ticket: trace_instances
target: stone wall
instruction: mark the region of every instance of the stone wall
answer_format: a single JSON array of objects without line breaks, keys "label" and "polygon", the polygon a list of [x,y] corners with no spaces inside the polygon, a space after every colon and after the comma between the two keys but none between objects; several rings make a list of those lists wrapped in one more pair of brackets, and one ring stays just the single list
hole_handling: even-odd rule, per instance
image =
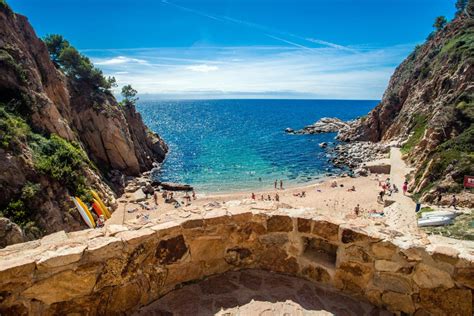
[{"label": "stone wall", "polygon": [[375,231],[362,227],[353,227],[321,217],[314,218],[293,217],[283,213],[272,215],[259,212],[236,213],[223,210],[213,210],[204,216],[163,223],[150,223],[138,228],[112,225],[107,228],[70,233],[60,232],[36,241],[10,246],[0,251],[0,314],[59,314],[78,313],[90,315],[128,313],[155,300],[184,283],[227,271],[250,268],[268,270],[300,277],[347,293],[356,298],[396,312],[446,315],[471,315],[474,284],[474,264],[472,248],[435,246],[427,240],[415,240],[386,229]]}]

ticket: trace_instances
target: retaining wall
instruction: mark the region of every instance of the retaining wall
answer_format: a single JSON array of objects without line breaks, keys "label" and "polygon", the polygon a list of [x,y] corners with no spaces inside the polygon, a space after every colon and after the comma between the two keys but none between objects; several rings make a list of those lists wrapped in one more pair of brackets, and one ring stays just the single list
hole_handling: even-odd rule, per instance
[{"label": "retaining wall", "polygon": [[392,231],[381,229],[375,232],[322,218],[299,218],[283,214],[269,215],[262,213],[230,213],[226,211],[210,211],[203,217],[157,224],[149,224],[137,229],[115,225],[99,230],[89,230],[67,234],[63,232],[54,234],[37,241],[11,246],[0,250],[0,314],[59,314],[78,313],[91,315],[129,313],[153,301],[182,284],[226,271],[251,268],[268,270],[300,277],[337,289],[354,297],[393,311],[421,315],[472,315],[474,280],[473,251],[468,249],[459,250],[455,248],[415,242]]}]

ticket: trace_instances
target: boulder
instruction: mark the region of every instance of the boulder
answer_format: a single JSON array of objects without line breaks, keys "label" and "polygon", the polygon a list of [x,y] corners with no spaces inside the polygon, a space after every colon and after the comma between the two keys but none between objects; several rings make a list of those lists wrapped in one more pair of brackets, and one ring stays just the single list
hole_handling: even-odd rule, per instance
[{"label": "boulder", "polygon": [[6,246],[22,242],[24,242],[25,238],[23,232],[20,227],[8,219],[9,218],[0,217],[0,248],[6,247]]},{"label": "boulder", "polygon": [[170,191],[192,191],[193,189],[193,187],[187,184],[183,184],[168,182],[162,182],[161,185],[162,189]]}]

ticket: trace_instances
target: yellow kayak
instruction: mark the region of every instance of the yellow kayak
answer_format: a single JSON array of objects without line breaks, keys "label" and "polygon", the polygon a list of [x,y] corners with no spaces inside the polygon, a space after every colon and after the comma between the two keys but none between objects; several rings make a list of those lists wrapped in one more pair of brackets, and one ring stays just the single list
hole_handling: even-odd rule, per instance
[{"label": "yellow kayak", "polygon": [[87,216],[92,224],[93,228],[94,226],[95,228],[96,224],[93,217],[92,216],[88,208],[84,202],[78,197],[75,197],[76,200],[79,204],[84,210]]},{"label": "yellow kayak", "polygon": [[111,213],[110,212],[99,196],[97,192],[93,190],[90,190],[91,193],[96,200],[97,200],[107,219],[111,217]]}]

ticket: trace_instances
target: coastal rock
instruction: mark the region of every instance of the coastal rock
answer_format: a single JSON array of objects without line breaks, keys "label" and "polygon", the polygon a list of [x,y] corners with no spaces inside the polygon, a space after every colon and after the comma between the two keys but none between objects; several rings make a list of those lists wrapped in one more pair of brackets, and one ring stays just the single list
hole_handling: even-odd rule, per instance
[{"label": "coastal rock", "polygon": [[345,122],[337,118],[330,118],[324,117],[319,120],[313,124],[307,126],[300,130],[294,130],[290,128],[285,129],[285,133],[296,134],[310,134],[329,133],[333,133],[348,129],[352,122]]},{"label": "coastal rock", "polygon": [[[125,176],[136,176],[153,167],[154,163],[162,162],[168,149],[164,141],[145,126],[140,115],[133,105],[126,107],[120,105],[111,92],[105,90],[86,80],[76,80],[65,75],[52,61],[45,43],[37,37],[27,18],[12,11],[5,2],[0,3],[0,89],[0,101],[2,108],[10,116],[23,119],[35,136],[50,139],[52,134],[57,135],[69,150],[76,153],[82,160],[77,170],[67,172],[67,177],[72,173],[83,180],[83,189],[94,188],[113,212],[114,195],[122,193],[125,183]],[[5,231],[0,233],[0,246],[20,241],[38,238],[42,235],[62,230],[69,232],[85,228],[86,226],[69,198],[75,193],[71,187],[76,183],[65,186],[74,178],[57,180],[39,170],[33,158],[35,154],[34,149],[28,141],[26,135],[20,135],[16,144],[0,149],[0,186],[2,190],[0,205],[2,209],[12,202],[27,211],[29,223],[23,232],[8,223],[4,225]],[[14,103],[21,115],[10,112],[4,105]],[[26,199],[20,199],[23,189],[34,195]],[[6,113],[0,120],[4,123]]]},{"label": "coastal rock", "polygon": [[183,184],[168,182],[162,182],[160,184],[162,188],[162,189],[170,191],[192,191],[193,189],[193,187],[187,184]]},{"label": "coastal rock", "polygon": [[8,218],[0,217],[0,248],[5,247],[9,245],[25,241],[25,238],[21,229],[19,226],[9,220]]},{"label": "coastal rock", "polygon": [[[443,28],[432,33],[426,42],[418,46],[397,68],[392,76],[381,101],[367,116],[358,120],[347,129],[341,130],[338,135],[339,140],[352,143],[358,141],[385,142],[403,146],[407,162],[415,169],[412,178],[413,193],[422,193],[420,201],[433,202],[439,194],[446,196],[454,192],[462,194],[463,176],[474,174],[474,164],[471,154],[473,150],[472,126],[472,114],[468,114],[472,106],[474,89],[472,84],[474,71],[472,60],[473,43],[463,40],[472,30],[472,16],[474,8],[471,0],[465,11],[459,14]],[[463,206],[472,208],[474,204],[473,194],[471,193],[462,198]],[[443,146],[443,150],[438,149]]]}]

